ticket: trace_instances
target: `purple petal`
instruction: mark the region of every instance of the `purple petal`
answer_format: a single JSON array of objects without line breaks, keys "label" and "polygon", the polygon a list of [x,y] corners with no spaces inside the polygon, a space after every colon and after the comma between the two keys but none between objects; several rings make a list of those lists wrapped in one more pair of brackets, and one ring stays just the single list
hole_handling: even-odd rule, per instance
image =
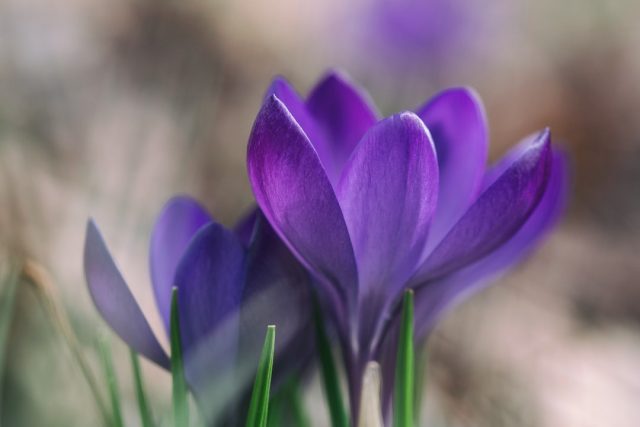
[{"label": "purple petal", "polygon": [[120,337],[134,350],[163,367],[168,369],[170,363],[168,358],[151,329],[145,317],[114,262],[98,229],[94,222],[90,220],[87,225],[84,252],[84,268],[90,294],[95,305],[103,318]]},{"label": "purple petal", "polygon": [[549,130],[544,130],[521,155],[478,199],[431,253],[416,276],[415,282],[424,282],[447,275],[476,261],[512,237],[525,222],[538,204],[545,190],[550,172],[552,160]]},{"label": "purple petal", "polygon": [[423,122],[414,113],[403,113],[381,121],[365,135],[346,165],[338,187],[338,196],[356,255],[361,289],[361,294],[386,288],[387,293],[391,295],[412,273],[422,254],[438,196],[438,168],[435,150],[428,131]]},{"label": "purple petal", "polygon": [[325,137],[319,133],[315,119],[311,116],[305,103],[292,86],[282,77],[276,77],[268,89],[265,96],[265,101],[274,94],[284,105],[304,132],[307,137],[316,148],[325,144],[319,141]]},{"label": "purple petal", "polygon": [[465,212],[478,195],[487,160],[488,142],[488,127],[483,106],[476,92],[467,88],[452,88],[441,93],[419,109],[417,114],[424,122],[431,133],[436,148],[440,173],[440,187],[438,205],[432,225],[426,253],[430,252]]},{"label": "purple petal", "polygon": [[331,185],[309,140],[280,100],[273,96],[266,100],[256,120],[250,137],[247,157],[249,178],[258,204],[267,219],[295,256],[327,286],[327,290],[341,291],[351,294],[357,291],[357,270],[348,231],[339,205]]},{"label": "purple petal", "polygon": [[499,159],[500,160],[485,171],[482,181],[482,193],[488,188],[516,161],[525,153],[530,146],[538,137],[540,133],[534,133],[524,138]]},{"label": "purple petal", "polygon": [[178,264],[193,237],[199,229],[212,220],[206,210],[195,200],[186,196],[179,196],[173,198],[166,203],[155,224],[151,238],[150,253],[150,265],[151,277],[157,306],[168,334],[170,330],[170,315],[171,291],[174,284],[175,273]]},{"label": "purple petal", "polygon": [[198,231],[186,251],[176,270],[175,282],[178,289],[178,304],[181,336],[184,353],[186,379],[197,395],[206,397],[215,385],[233,368],[237,349],[237,321],[245,277],[245,254],[244,247],[235,234],[213,221]]},{"label": "purple petal", "polygon": [[331,72],[312,90],[306,104],[309,112],[316,122],[318,131],[321,137],[316,140],[310,138],[319,156],[331,182],[335,185],[339,179],[343,167],[348,160],[353,150],[367,130],[376,123],[377,118],[367,95],[344,77],[337,73]]},{"label": "purple petal", "polygon": [[278,237],[263,215],[257,214],[256,231],[249,250],[247,276],[242,305],[242,328],[240,337],[242,341],[242,354],[254,361],[250,366],[257,366],[257,360],[264,341],[264,332],[269,324],[276,324],[278,329],[278,339],[276,343],[274,373],[273,383],[275,387],[280,384],[294,372],[298,371],[310,361],[314,346],[311,302],[311,283],[309,275]]},{"label": "purple petal", "polygon": [[429,284],[417,290],[415,307],[416,319],[416,336],[421,340],[429,332],[434,324],[444,311],[450,309],[456,302],[478,290],[527,256],[541,241],[557,223],[565,209],[567,199],[569,179],[566,154],[554,149],[552,169],[544,195],[537,207],[526,222],[511,239],[483,258],[466,268],[452,275]]},{"label": "purple petal", "polygon": [[217,325],[226,317],[238,311],[244,284],[245,260],[244,248],[238,238],[219,224],[212,222],[198,231],[187,249],[176,270],[175,281],[178,291],[180,322],[184,351],[194,347],[216,329]]}]

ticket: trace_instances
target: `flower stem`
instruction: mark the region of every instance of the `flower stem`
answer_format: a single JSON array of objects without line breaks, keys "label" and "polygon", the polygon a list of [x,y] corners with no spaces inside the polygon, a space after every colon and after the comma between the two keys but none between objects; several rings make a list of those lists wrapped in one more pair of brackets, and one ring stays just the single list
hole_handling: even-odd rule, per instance
[{"label": "flower stem", "polygon": [[189,423],[189,413],[187,389],[184,373],[184,368],[180,329],[180,323],[178,309],[178,297],[177,288],[174,287],[172,291],[170,328],[171,342],[171,368],[173,380],[173,386],[172,393],[175,427],[188,427]]}]

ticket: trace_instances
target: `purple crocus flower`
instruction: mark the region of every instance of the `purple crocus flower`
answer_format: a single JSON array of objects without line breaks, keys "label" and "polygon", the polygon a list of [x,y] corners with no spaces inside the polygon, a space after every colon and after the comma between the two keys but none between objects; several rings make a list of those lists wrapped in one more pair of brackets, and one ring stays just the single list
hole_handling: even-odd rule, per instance
[{"label": "purple crocus flower", "polygon": [[563,155],[551,146],[549,130],[544,130],[520,143],[496,165],[487,169],[488,132],[484,110],[476,93],[466,88],[447,89],[416,110],[381,119],[365,94],[339,74],[329,73],[303,101],[282,77],[275,80],[269,90],[250,135],[247,158],[250,182],[260,209],[290,250],[313,275],[317,288],[336,327],[348,375],[352,415],[356,417],[363,371],[369,360],[381,361],[384,378],[384,398],[388,404],[392,381],[394,344],[400,296],[407,287],[415,289],[416,338],[422,341],[440,315],[456,301],[521,258],[557,220],[565,199],[566,167]]},{"label": "purple crocus flower", "polygon": [[[309,360],[308,329],[311,319],[305,303],[308,298],[307,274],[256,210],[239,223],[233,232],[216,223],[203,207],[191,198],[180,196],[172,199],[166,204],[155,225],[151,239],[150,268],[155,300],[167,333],[170,334],[170,310],[172,288],[177,287],[181,335],[185,366],[185,376],[206,417],[213,422],[222,415],[227,423],[234,415],[220,411],[230,411],[223,401],[233,405],[235,398],[243,399],[250,383],[267,324],[278,324],[277,366],[275,381]],[[85,274],[91,296],[102,317],[132,349],[165,369],[170,369],[170,360],[152,331],[145,316],[136,302],[111,256],[95,223],[88,221],[84,258]],[[286,312],[272,304],[273,299],[288,307]]]}]

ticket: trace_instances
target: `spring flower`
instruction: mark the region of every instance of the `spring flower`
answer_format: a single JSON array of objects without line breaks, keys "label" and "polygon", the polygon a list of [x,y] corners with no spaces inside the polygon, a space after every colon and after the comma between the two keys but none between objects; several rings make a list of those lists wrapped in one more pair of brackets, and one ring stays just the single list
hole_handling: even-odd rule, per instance
[{"label": "spring flower", "polygon": [[[310,316],[303,303],[307,297],[307,275],[256,211],[238,224],[234,233],[214,221],[202,206],[188,197],[176,197],[168,202],[155,224],[150,246],[150,270],[156,304],[163,321],[166,332],[170,334],[170,312],[172,288],[177,287],[178,310],[186,379],[207,418],[216,418],[211,405],[232,401],[230,388],[241,370],[255,367],[255,360],[240,363],[244,359],[258,357],[267,324],[277,323],[279,328],[278,358],[286,361],[277,365],[276,377],[298,367],[307,359]],[[95,223],[89,220],[85,245],[84,268],[91,297],[105,321],[135,351],[164,368],[169,369],[170,361],[114,262]],[[247,372],[236,386],[239,398],[252,381],[252,372]],[[286,313],[271,303],[274,299],[288,307]],[[220,411],[229,409],[221,406]]]},{"label": "spring flower", "polygon": [[339,74],[329,73],[303,101],[283,78],[275,79],[256,118],[249,140],[247,159],[249,178],[259,207],[285,244],[314,277],[315,285],[336,328],[348,376],[352,415],[357,413],[363,373],[369,361],[380,361],[383,372],[383,397],[388,401],[393,369],[391,353],[402,291],[409,287],[415,290],[416,339],[422,341],[442,312],[490,278],[516,262],[537,243],[542,235],[555,223],[565,199],[565,163],[562,154],[552,147],[548,129],[524,140],[494,166],[487,169],[488,132],[484,110],[477,95],[471,89],[457,88],[444,91],[413,112],[404,112],[381,120],[366,96]]}]

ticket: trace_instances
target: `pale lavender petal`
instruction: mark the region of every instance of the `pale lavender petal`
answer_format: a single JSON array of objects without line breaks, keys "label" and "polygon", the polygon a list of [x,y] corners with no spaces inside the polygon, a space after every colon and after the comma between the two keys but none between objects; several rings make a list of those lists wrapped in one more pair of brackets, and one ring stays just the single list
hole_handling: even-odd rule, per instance
[{"label": "pale lavender petal", "polygon": [[96,307],[104,319],[119,336],[135,351],[163,367],[168,369],[170,363],[168,358],[151,329],[145,317],[123,278],[108,250],[102,236],[94,222],[90,220],[87,225],[84,252],[84,270],[91,297]]},{"label": "pale lavender petal", "polygon": [[478,195],[486,165],[488,146],[488,126],[483,106],[477,94],[469,88],[454,88],[442,92],[418,110],[417,114],[423,120],[430,132],[436,148],[440,173],[440,189],[437,208],[430,232],[426,253],[430,252],[466,211]]},{"label": "pale lavender petal", "polygon": [[157,220],[153,229],[150,247],[150,272],[157,306],[163,320],[167,334],[170,330],[170,319],[171,291],[174,284],[175,273],[178,264],[193,237],[199,229],[212,220],[206,210],[195,200],[187,196],[178,196],[171,199],[166,203]]},{"label": "pale lavender petal", "polygon": [[522,154],[478,199],[432,252],[420,269],[414,281],[418,283],[445,276],[478,260],[512,237],[526,221],[540,201],[546,187],[551,168],[552,158],[549,130],[545,130],[529,146]]},{"label": "pale lavender petal", "polygon": [[258,204],[270,223],[292,252],[325,286],[343,294],[343,301],[357,292],[357,267],[344,218],[333,189],[308,138],[280,100],[273,96],[266,100],[256,120],[250,137],[247,158],[249,178]]},{"label": "pale lavender petal", "polygon": [[403,113],[383,120],[366,133],[345,167],[338,188],[338,199],[342,208],[356,256],[360,281],[360,294],[378,290],[393,296],[398,288],[411,275],[421,256],[429,230],[429,225],[438,199],[438,168],[435,150],[428,131],[423,122],[414,113]]},{"label": "pale lavender petal", "polygon": [[[342,169],[349,158],[353,150],[367,130],[377,122],[377,116],[366,94],[343,76],[335,72],[331,72],[317,84],[309,96],[306,103],[309,113],[315,120],[320,138],[316,140],[310,137],[331,182],[335,185],[340,177]],[[296,113],[292,112],[295,118]],[[287,102],[283,102],[288,106]]]}]

